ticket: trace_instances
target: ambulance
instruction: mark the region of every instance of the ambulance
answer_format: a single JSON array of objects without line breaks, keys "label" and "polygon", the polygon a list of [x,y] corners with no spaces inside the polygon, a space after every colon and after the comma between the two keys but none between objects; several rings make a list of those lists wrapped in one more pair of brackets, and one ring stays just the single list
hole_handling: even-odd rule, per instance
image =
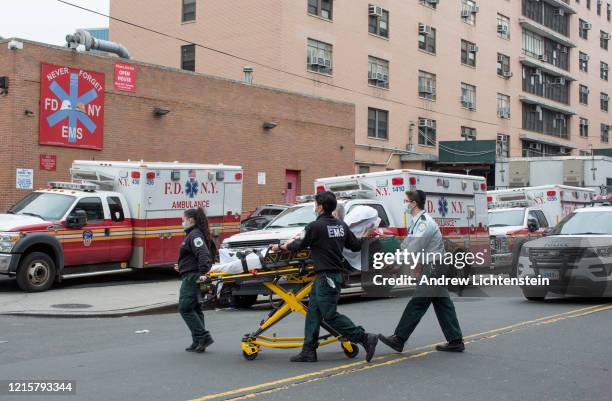
[{"label": "ambulance", "polygon": [[391,212],[394,221],[401,222],[398,226],[386,229],[383,234],[405,237],[409,223],[405,208],[405,192],[409,190],[423,190],[427,195],[425,211],[432,216],[439,226],[447,248],[461,249],[475,254],[481,252],[484,256],[485,263],[481,266],[475,266],[471,268],[488,267],[490,259],[486,191],[486,182],[483,177],[436,172],[406,169],[317,179],[315,183],[315,192],[326,190],[334,191],[359,190],[373,191],[376,199],[382,202]]},{"label": "ambulance", "polygon": [[202,207],[208,216],[212,236],[218,242],[239,231],[242,202],[243,170],[238,166],[203,164],[96,161],[74,161],[71,170],[71,182],[53,182],[45,189],[34,191],[17,203],[5,214],[0,214],[0,274],[16,277],[17,283],[22,290],[31,292],[47,290],[56,281],[66,278],[172,265],[178,260],[178,251],[184,236],[180,219],[185,209]]},{"label": "ambulance", "polygon": [[540,237],[549,231],[576,208],[581,208],[591,203],[595,194],[594,190],[585,188],[560,185],[547,185],[543,186],[516,188],[490,191],[486,194],[489,207],[489,219],[492,266],[497,273],[505,273],[516,274],[516,267],[521,247],[525,242]]}]

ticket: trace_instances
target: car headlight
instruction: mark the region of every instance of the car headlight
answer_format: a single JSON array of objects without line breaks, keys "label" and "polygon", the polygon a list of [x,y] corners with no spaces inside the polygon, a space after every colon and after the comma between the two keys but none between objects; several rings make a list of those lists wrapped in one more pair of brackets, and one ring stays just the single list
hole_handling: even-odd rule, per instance
[{"label": "car headlight", "polygon": [[21,233],[17,232],[0,232],[0,252],[9,253],[12,249],[17,241],[21,238]]},{"label": "car headlight", "polygon": [[584,257],[606,257],[612,255],[612,247],[595,247],[593,248],[588,248],[585,250]]}]

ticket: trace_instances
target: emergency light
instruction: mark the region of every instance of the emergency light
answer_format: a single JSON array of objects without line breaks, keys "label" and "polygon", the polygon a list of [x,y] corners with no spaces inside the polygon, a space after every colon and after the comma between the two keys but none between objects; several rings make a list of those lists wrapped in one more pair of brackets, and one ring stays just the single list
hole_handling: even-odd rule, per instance
[{"label": "emergency light", "polygon": [[404,184],[404,179],[401,177],[393,177],[391,181],[393,186],[399,186]]},{"label": "emergency light", "polygon": [[552,197],[556,196],[556,191],[547,191],[547,196]]},{"label": "emergency light", "polygon": [[95,191],[99,188],[98,185],[91,183],[83,183],[61,182],[49,182],[48,184],[49,188],[54,189],[60,189],[79,190],[91,192]]}]

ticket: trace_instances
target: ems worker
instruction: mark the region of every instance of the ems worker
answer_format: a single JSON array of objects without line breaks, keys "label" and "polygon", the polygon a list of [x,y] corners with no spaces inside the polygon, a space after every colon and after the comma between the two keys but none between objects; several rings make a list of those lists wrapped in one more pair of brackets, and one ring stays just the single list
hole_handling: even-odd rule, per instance
[{"label": "ems worker", "polygon": [[[407,305],[393,335],[387,337],[379,334],[380,341],[398,352],[402,352],[404,345],[432,303],[438,320],[448,344],[436,346],[437,351],[462,352],[465,348],[461,331],[453,303],[446,288],[441,286],[430,287],[432,286],[418,285],[414,296]],[[439,261],[443,259],[444,249],[443,240],[438,225],[431,216],[424,211],[426,195],[422,190],[406,192],[407,213],[412,216],[408,234],[401,247],[416,255],[424,253],[425,257],[429,254],[434,253]],[[427,264],[422,266],[422,275],[429,277],[435,277],[440,275],[442,266],[433,264]]]},{"label": "ems worker", "polygon": [[342,337],[354,343],[361,343],[366,351],[366,361],[370,361],[373,357],[378,340],[376,335],[365,332],[363,328],[354,324],[349,318],[337,312],[337,305],[343,280],[341,269],[343,264],[343,256],[342,252],[345,247],[353,251],[359,251],[361,247],[361,241],[355,237],[346,224],[332,216],[332,212],[336,209],[337,203],[335,195],[329,191],[322,191],[315,196],[315,211],[318,216],[316,220],[305,227],[303,238],[290,241],[282,245],[274,245],[272,251],[297,251],[310,247],[312,259],[316,276],[309,298],[308,310],[305,322],[305,333],[303,347],[301,353],[291,358],[291,362],[317,362],[316,350],[318,346],[320,325],[324,321],[340,333]]},{"label": "ems worker", "polygon": [[185,351],[201,353],[214,342],[209,332],[205,329],[204,316],[199,303],[200,289],[197,282],[199,278],[207,273],[211,268],[214,258],[210,250],[210,236],[207,218],[202,208],[185,210],[183,217],[183,227],[186,233],[185,238],[180,247],[178,265],[174,268],[180,273],[182,281],[179,298],[179,311],[191,333],[192,343]]}]

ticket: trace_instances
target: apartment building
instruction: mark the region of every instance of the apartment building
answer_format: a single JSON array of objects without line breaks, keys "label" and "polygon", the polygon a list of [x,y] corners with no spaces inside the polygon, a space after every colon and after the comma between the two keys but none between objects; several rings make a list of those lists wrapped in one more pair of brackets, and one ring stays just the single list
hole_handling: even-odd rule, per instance
[{"label": "apartment building", "polygon": [[592,148],[607,148],[612,120],[609,111],[610,82],[607,69],[612,62],[608,48],[612,31],[610,0],[237,0],[136,0],[128,1],[111,0],[111,16],[163,33],[156,33],[111,19],[110,39],[125,44],[136,59],[197,71],[355,103],[355,171],[365,172],[389,168],[414,167],[487,173],[497,157],[585,154]]}]

